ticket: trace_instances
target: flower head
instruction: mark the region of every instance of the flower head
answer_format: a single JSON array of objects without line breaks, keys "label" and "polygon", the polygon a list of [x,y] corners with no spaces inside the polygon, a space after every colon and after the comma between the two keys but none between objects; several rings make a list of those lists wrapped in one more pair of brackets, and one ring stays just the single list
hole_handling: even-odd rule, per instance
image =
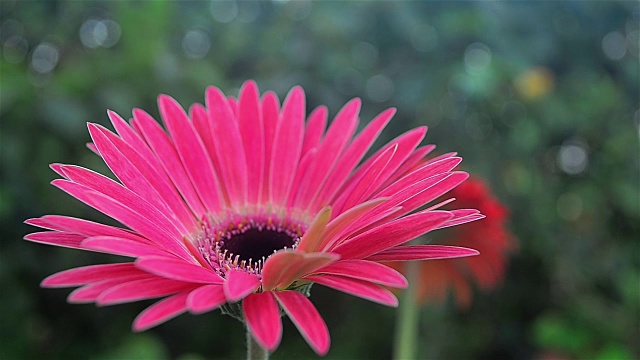
[{"label": "flower head", "polygon": [[51,168],[63,178],[52,181],[56,187],[125,225],[125,229],[70,217],[53,215],[27,220],[29,224],[48,230],[27,235],[26,240],[55,245],[134,257],[133,262],[87,266],[63,271],[44,279],[42,287],[79,287],[68,296],[72,303],[93,302],[106,305],[163,297],[137,316],[132,329],[140,332],[187,311],[198,315],[230,303],[241,303],[242,315],[258,344],[272,351],[279,345],[282,331],[280,308],[288,315],[312,348],[321,356],[329,350],[329,337],[326,325],[309,299],[296,289],[312,282],[386,305],[397,306],[397,299],[386,287],[406,287],[406,280],[400,273],[379,262],[458,257],[477,254],[476,250],[446,246],[399,246],[425,232],[482,218],[476,210],[443,211],[434,206],[422,211],[421,207],[465,181],[468,174],[453,170],[462,159],[452,155],[414,167],[434,146],[418,147],[427,130],[423,126],[399,136],[362,163],[365,154],[395,112],[392,108],[375,117],[355,138],[360,101],[354,98],[341,109],[327,130],[327,108],[319,106],[305,119],[305,98],[301,87],[292,88],[281,107],[275,93],[268,92],[261,97],[254,82],[245,82],[237,99],[227,97],[214,86],[206,91],[206,106],[194,103],[187,114],[173,98],[162,95],[157,99],[166,131],[147,113],[136,108],[129,123],[113,112],[107,112],[117,134],[97,124],[88,124],[92,142],[89,147],[103,159],[118,180],[75,165],[52,164]]},{"label": "flower head", "polygon": [[[454,292],[457,305],[463,308],[467,307],[471,304],[472,296],[471,284],[475,283],[483,290],[487,291],[496,287],[502,280],[505,274],[509,253],[513,251],[517,246],[516,240],[506,227],[508,211],[491,192],[484,182],[478,178],[472,177],[451,191],[448,196],[454,197],[458,205],[477,209],[483,213],[486,217],[483,221],[453,228],[446,233],[446,244],[458,246],[474,246],[483,256],[470,257],[448,261],[441,261],[421,262],[419,266],[419,281],[417,285],[416,299],[419,303],[436,302],[441,302],[445,300],[450,289]],[[402,263],[389,264],[400,271],[404,272]]]}]

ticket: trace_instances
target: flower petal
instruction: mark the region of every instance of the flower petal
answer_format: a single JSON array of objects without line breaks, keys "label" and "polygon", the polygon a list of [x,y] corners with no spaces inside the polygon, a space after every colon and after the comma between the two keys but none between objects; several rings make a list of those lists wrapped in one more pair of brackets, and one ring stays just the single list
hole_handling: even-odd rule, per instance
[{"label": "flower petal", "polygon": [[314,275],[305,277],[305,279],[334,289],[384,305],[395,307],[398,305],[398,299],[389,290],[379,285],[364,281],[341,276],[327,275]]},{"label": "flower petal", "polygon": [[226,281],[224,281],[224,291],[228,301],[231,302],[235,302],[241,299],[247,295],[253,292],[260,287],[260,279],[256,276],[240,270],[230,270],[226,272]]},{"label": "flower petal", "polygon": [[262,286],[265,291],[269,291],[275,289],[289,273],[293,272],[300,267],[304,261],[304,254],[296,251],[279,251],[269,257],[265,262],[261,272],[262,278]]},{"label": "flower petal", "polygon": [[436,162],[430,163],[421,167],[401,178],[375,195],[377,196],[390,196],[401,191],[407,187],[436,175],[449,172],[459,164],[462,160],[462,158],[456,157],[452,157]]},{"label": "flower petal", "polygon": [[360,217],[387,200],[387,198],[378,198],[359,204],[344,212],[330,222],[322,235],[321,243],[319,247],[321,249],[326,249],[332,246],[340,238],[336,238],[336,235],[340,233],[352,224],[356,223]]},{"label": "flower petal", "polygon": [[284,289],[300,278],[317,270],[339,259],[339,255],[328,253],[311,253],[307,254],[295,251],[279,251],[268,258],[263,267],[262,274],[262,280],[263,290],[267,291],[275,289]]},{"label": "flower petal", "polygon": [[101,126],[94,124],[89,124],[89,132],[101,155],[114,174],[131,190],[161,211],[169,218],[177,220],[173,223],[181,230],[189,230],[196,226],[194,216],[185,205],[182,199],[167,178],[163,169],[151,166],[149,159],[145,159],[134,149],[120,138]]},{"label": "flower petal", "polygon": [[297,251],[310,252],[314,252],[319,250],[320,248],[322,237],[321,237],[331,217],[331,207],[326,207],[318,214],[309,227],[309,228],[302,237],[296,249]]},{"label": "flower petal", "polygon": [[404,175],[412,169],[413,169],[421,162],[422,162],[424,157],[437,147],[434,145],[424,145],[426,146],[419,147],[415,150],[413,152],[403,163],[396,171],[393,175],[388,178],[386,182],[382,184],[381,188],[383,189],[387,187],[391,184],[395,182]]},{"label": "flower petal", "polygon": [[374,254],[394,246],[400,245],[414,238],[430,231],[454,216],[450,213],[445,211],[431,211],[429,212],[421,212],[407,216],[397,220],[380,226],[360,234],[336,246],[332,251],[341,255],[345,258],[363,258]]},{"label": "flower petal", "polygon": [[191,264],[179,259],[167,257],[149,256],[150,257],[139,258],[135,263],[136,267],[148,272],[162,277],[179,281],[212,284],[222,284],[224,280],[218,275],[210,269],[206,269],[198,265]]},{"label": "flower petal", "polygon": [[300,153],[302,158],[310,149],[317,148],[320,143],[326,127],[327,121],[327,113],[328,111],[326,106],[321,105],[315,108],[308,117],[307,123],[305,129],[302,152]]},{"label": "flower petal", "polygon": [[266,203],[270,201],[269,195],[271,167],[271,162],[275,138],[276,131],[281,120],[280,113],[280,105],[277,95],[271,91],[267,91],[262,98],[262,110],[264,129],[264,162],[261,192],[261,203]]},{"label": "flower petal", "polygon": [[376,262],[363,260],[342,260],[329,265],[317,271],[318,274],[324,274],[337,275],[366,281],[397,288],[406,288],[408,284],[406,278],[399,272],[387,266]]},{"label": "flower petal", "polygon": [[111,288],[100,294],[97,299],[96,303],[100,306],[118,304],[154,298],[171,295],[180,292],[193,289],[200,285],[162,278],[152,278],[132,281]]},{"label": "flower petal", "polygon": [[392,108],[381,113],[368,124],[362,131],[348,146],[340,157],[340,159],[325,182],[320,192],[316,195],[312,205],[308,207],[308,211],[315,212],[325,206],[336,194],[343,185],[356,166],[362,159],[368,150],[395,113],[396,109]]},{"label": "flower petal", "polygon": [[138,235],[120,228],[114,227],[77,218],[57,215],[47,215],[39,218],[30,219],[24,222],[31,225],[53,230],[72,232],[84,235],[88,237],[100,235],[112,236],[140,241],[144,239],[144,238]]},{"label": "flower petal", "polygon": [[138,280],[155,278],[155,276],[151,274],[141,272],[137,274],[124,275],[96,282],[90,283],[72,291],[67,298],[67,301],[71,303],[86,303],[95,302],[98,296],[105,291],[111,288],[131,281]]},{"label": "flower petal", "polygon": [[167,135],[156,121],[152,117],[142,110],[134,109],[134,115],[133,124],[139,127],[141,132],[149,145],[155,153],[168,176],[194,214],[199,217],[207,212],[190,178],[185,169],[176,149]]},{"label": "flower petal", "polygon": [[360,172],[360,176],[357,181],[353,181],[350,187],[347,187],[341,196],[333,204],[338,214],[357,205],[365,198],[365,194],[372,192],[379,182],[378,180],[384,169],[390,162],[398,148],[398,144],[394,144],[386,148],[375,160],[368,164],[366,171]]},{"label": "flower petal", "polygon": [[212,310],[222,305],[227,302],[223,286],[217,285],[204,285],[192,291],[187,299],[187,306],[192,314],[201,314]]},{"label": "flower petal", "polygon": [[171,253],[167,252],[160,248],[149,244],[138,241],[116,237],[108,236],[93,236],[85,239],[81,244],[83,248],[112,254],[132,257],[151,256],[173,256]]},{"label": "flower petal", "polygon": [[259,203],[260,193],[265,164],[264,159],[265,155],[264,146],[264,128],[259,97],[258,87],[254,81],[248,81],[243,84],[239,95],[238,118],[238,123],[244,147],[244,152],[248,155],[246,159],[247,166],[248,186],[248,201],[251,205]]},{"label": "flower petal", "polygon": [[184,291],[155,303],[147,308],[138,315],[134,321],[132,327],[133,331],[138,332],[146,330],[169,320],[185,312],[186,310],[186,301],[189,291]]},{"label": "flower petal", "polygon": [[331,125],[318,149],[318,154],[308,170],[309,175],[303,179],[294,203],[294,207],[299,208],[303,208],[312,202],[314,197],[319,193],[322,185],[330,174],[334,166],[340,158],[340,155],[357,128],[358,120],[358,114],[361,102],[357,97],[347,103],[339,112]]},{"label": "flower petal", "polygon": [[324,321],[312,303],[303,294],[293,291],[274,292],[275,297],[298,329],[306,341],[318,355],[323,356],[328,352],[330,344],[330,339],[328,330]]},{"label": "flower petal", "polygon": [[83,240],[86,239],[86,236],[78,234],[65,232],[49,231],[39,232],[29,234],[24,237],[24,239],[30,241],[43,244],[53,245],[61,247],[80,249],[84,249],[82,245],[81,246]]},{"label": "flower petal", "polygon": [[220,186],[212,165],[211,159],[207,154],[203,144],[194,127],[184,111],[174,99],[165,95],[161,95],[158,99],[159,108],[165,123],[182,162],[201,200],[210,211],[215,212],[220,208],[222,202]]},{"label": "flower petal", "polygon": [[480,254],[477,250],[461,247],[437,245],[407,245],[405,246],[399,246],[388,249],[367,257],[367,260],[376,261],[401,261],[418,260],[441,259],[453,258],[471,256]]},{"label": "flower petal", "polygon": [[277,206],[281,206],[285,205],[291,189],[298,164],[302,147],[304,127],[305,105],[304,93],[301,87],[294,87],[289,93],[284,103],[282,111],[282,118],[277,127],[273,144],[270,168],[270,197],[271,203]]},{"label": "flower petal", "polygon": [[[238,124],[226,98],[220,89],[211,86],[207,88],[206,97],[206,103],[209,115],[212,119],[214,143],[220,168],[221,185],[227,192],[231,206],[243,207],[246,203],[247,195],[247,166],[245,150],[241,133]],[[256,123],[260,119],[251,119]]]},{"label": "flower petal", "polygon": [[276,349],[280,342],[282,334],[282,325],[279,308],[272,292],[263,292],[248,295],[243,301],[242,304],[243,311],[248,328],[252,335],[259,345],[268,350],[272,351]]},{"label": "flower petal", "polygon": [[116,277],[126,275],[141,274],[143,272],[135,267],[133,263],[117,263],[115,264],[110,264],[92,265],[70,269],[50,275],[41,282],[41,287],[70,287],[83,285],[97,281],[106,280]]}]

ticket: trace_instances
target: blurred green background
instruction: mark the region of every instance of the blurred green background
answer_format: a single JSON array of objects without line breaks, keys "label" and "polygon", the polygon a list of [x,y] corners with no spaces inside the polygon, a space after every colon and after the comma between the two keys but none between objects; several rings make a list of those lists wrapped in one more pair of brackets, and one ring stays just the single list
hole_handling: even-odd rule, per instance
[{"label": "blurred green background", "polygon": [[[183,106],[203,101],[204,88],[212,83],[233,96],[245,79],[255,79],[262,91],[273,89],[282,97],[296,83],[305,87],[309,107],[326,103],[332,116],[351,97],[363,98],[362,124],[387,107],[398,106],[398,113],[378,144],[420,124],[430,126],[426,142],[438,144],[438,152],[458,151],[464,159],[463,168],[485,178],[511,213],[510,226],[521,246],[512,258],[504,284],[493,293],[476,295],[470,310],[458,310],[452,302],[422,309],[419,357],[451,359],[640,359],[640,310],[639,77],[640,7],[637,2],[386,2],[234,1],[230,2],[0,1],[0,81],[1,151],[0,224],[2,231],[0,270],[0,359],[210,359],[243,357],[245,336],[240,322],[215,312],[199,316],[184,315],[143,334],[130,333],[131,321],[150,301],[104,308],[65,303],[69,289],[39,289],[38,284],[45,276],[70,267],[114,261],[115,257],[35,244],[20,239],[33,230],[21,222],[27,218],[51,214],[64,214],[114,223],[47,184],[56,177],[47,164],[54,162],[79,164],[108,174],[108,170],[84,145],[89,139],[85,122],[108,124],[106,108],[127,116],[135,106],[158,114],[154,99],[160,93],[172,94]],[[391,356],[396,310],[315,286],[312,297],[333,335],[329,359],[386,359]],[[315,356],[287,320],[282,344],[272,358],[303,358]]]}]

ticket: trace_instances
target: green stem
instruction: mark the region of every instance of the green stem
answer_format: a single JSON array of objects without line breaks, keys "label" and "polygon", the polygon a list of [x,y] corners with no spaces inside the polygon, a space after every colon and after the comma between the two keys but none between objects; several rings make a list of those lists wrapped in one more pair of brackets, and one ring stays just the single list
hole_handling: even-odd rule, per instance
[{"label": "green stem", "polygon": [[268,350],[263,348],[256,342],[248,328],[247,329],[247,360],[269,360],[269,354]]},{"label": "green stem", "polygon": [[419,317],[418,306],[415,300],[416,284],[418,280],[418,262],[414,261],[409,261],[404,264],[406,271],[406,276],[410,285],[403,292],[399,306],[399,315],[396,323],[396,327],[394,343],[394,351],[393,358],[396,360],[405,360],[416,359],[416,353],[417,333]]}]

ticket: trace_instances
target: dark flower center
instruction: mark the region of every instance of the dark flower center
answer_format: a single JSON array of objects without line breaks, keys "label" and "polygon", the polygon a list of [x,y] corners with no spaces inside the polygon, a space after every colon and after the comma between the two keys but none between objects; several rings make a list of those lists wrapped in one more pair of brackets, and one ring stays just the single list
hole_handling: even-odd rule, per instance
[{"label": "dark flower center", "polygon": [[231,234],[230,238],[220,242],[220,251],[224,253],[226,250],[228,254],[233,254],[234,260],[237,255],[239,261],[254,262],[258,260],[265,259],[276,251],[286,248],[293,248],[298,239],[297,234],[292,234],[286,231],[282,231],[267,229],[260,229],[252,227],[236,234]]},{"label": "dark flower center", "polygon": [[232,269],[242,270],[259,275],[267,258],[275,252],[284,249],[295,249],[305,229],[305,224],[288,221],[279,222],[270,217],[257,217],[241,220],[231,221],[225,225],[219,224],[213,225],[207,222],[203,223],[202,233],[197,236],[196,243],[203,256],[223,278],[227,270]]}]

